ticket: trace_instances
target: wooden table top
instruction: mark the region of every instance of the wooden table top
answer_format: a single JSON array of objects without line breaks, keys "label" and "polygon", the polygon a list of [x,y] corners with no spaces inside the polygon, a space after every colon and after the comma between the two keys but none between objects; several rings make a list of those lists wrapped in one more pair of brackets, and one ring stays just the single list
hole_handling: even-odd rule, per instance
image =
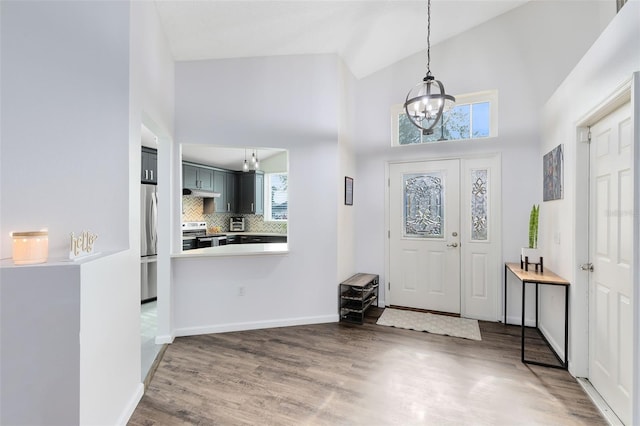
[{"label": "wooden table top", "polygon": [[530,267],[528,272],[520,268],[520,263],[506,263],[505,266],[514,273],[518,279],[524,282],[535,282],[545,284],[570,285],[569,281],[563,278],[546,268],[544,268],[544,272],[536,272],[534,267]]}]

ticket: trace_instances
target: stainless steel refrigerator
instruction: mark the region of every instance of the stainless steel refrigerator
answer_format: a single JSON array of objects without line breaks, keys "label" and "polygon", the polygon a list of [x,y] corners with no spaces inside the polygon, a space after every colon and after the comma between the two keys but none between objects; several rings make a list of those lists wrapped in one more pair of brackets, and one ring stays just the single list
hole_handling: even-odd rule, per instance
[{"label": "stainless steel refrigerator", "polygon": [[142,184],[141,189],[141,297],[142,302],[155,300],[157,296],[157,212],[157,186],[150,184]]}]

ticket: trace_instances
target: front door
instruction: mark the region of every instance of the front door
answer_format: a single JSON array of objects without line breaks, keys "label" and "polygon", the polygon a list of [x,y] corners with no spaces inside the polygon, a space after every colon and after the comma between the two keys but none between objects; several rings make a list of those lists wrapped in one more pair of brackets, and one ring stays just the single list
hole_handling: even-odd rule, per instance
[{"label": "front door", "polygon": [[460,204],[459,160],[445,160],[394,164],[390,165],[389,219],[390,223],[390,273],[389,304],[452,313],[460,313]]},{"label": "front door", "polygon": [[630,116],[630,104],[626,104],[591,127],[590,165],[590,258],[594,268],[590,278],[589,323],[589,379],[595,388],[625,424],[631,424],[633,334],[632,329],[633,307],[632,300],[631,267],[633,260],[633,205],[632,124]]}]

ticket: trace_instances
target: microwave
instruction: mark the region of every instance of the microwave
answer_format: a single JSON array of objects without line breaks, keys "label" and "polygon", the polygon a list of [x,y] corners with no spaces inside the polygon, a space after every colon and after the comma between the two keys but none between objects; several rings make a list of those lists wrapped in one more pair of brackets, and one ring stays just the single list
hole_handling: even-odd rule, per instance
[{"label": "microwave", "polygon": [[229,228],[230,232],[244,232],[245,230],[245,218],[243,217],[231,217],[230,220],[230,224]]}]

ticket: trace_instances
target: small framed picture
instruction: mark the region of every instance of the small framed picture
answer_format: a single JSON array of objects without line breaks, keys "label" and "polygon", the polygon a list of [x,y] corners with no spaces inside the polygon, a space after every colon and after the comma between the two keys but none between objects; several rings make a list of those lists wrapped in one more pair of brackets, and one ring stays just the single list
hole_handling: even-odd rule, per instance
[{"label": "small framed picture", "polygon": [[349,177],[345,177],[345,205],[353,205],[353,178]]}]

